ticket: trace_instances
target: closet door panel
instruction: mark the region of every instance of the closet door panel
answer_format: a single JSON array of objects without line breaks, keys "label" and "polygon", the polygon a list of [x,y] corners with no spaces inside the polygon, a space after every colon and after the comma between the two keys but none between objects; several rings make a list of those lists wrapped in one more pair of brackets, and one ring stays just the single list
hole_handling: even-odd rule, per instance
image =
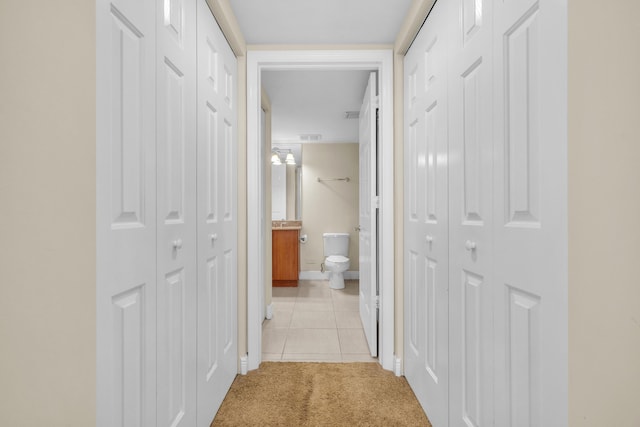
[{"label": "closet door panel", "polygon": [[198,280],[197,305],[197,425],[209,425],[237,373],[237,175],[237,118],[236,59],[204,0],[198,0],[197,69],[198,92],[197,99],[197,196],[198,252],[197,260]]},{"label": "closet door panel", "polygon": [[96,107],[97,111],[96,164],[97,281],[96,286],[97,334],[97,426],[156,426],[156,280],[155,257],[156,238],[155,87],[155,2],[151,0],[133,2],[97,0],[96,5],[96,65]]},{"label": "closet door panel", "polygon": [[456,20],[449,2],[437,2],[427,22],[405,58],[405,134],[409,137],[405,149],[405,181],[408,189],[405,210],[405,276],[408,280],[405,296],[405,323],[407,339],[405,349],[405,374],[421,404],[434,425],[447,425],[448,421],[448,180],[447,172],[448,146],[447,50],[451,31],[447,21]]},{"label": "closet door panel", "polygon": [[566,115],[567,25],[566,2],[555,0],[513,0],[505,3],[496,2],[494,17],[495,82],[494,86],[496,142],[494,176],[495,190],[494,211],[495,285],[493,294],[495,309],[495,361],[496,365],[495,412],[497,426],[526,425],[567,425],[567,266]]},{"label": "closet door panel", "polygon": [[157,377],[157,421],[160,426],[188,426],[196,424],[196,318],[195,314],[196,298],[196,179],[195,171],[196,153],[195,135],[196,131],[196,33],[195,29],[196,19],[195,0],[157,0],[158,15],[157,20],[157,169],[158,182],[157,191],[157,302],[158,306],[157,353],[158,362]]},{"label": "closet door panel", "polygon": [[490,1],[470,0],[457,0],[457,11],[462,20],[449,48],[450,71],[449,78],[449,129],[450,135],[449,158],[450,247],[449,260],[450,291],[449,295],[450,321],[450,426],[480,426],[491,425],[493,418],[493,328],[492,278],[493,258],[492,226],[493,222],[492,189],[493,185],[492,86],[492,5]]}]

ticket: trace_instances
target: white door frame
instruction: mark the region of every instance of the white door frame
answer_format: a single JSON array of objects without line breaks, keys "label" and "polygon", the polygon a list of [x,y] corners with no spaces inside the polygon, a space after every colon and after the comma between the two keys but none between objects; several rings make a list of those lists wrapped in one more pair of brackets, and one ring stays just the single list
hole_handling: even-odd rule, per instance
[{"label": "white door frame", "polygon": [[257,369],[262,358],[261,342],[262,310],[260,306],[260,293],[265,284],[264,270],[257,267],[264,264],[265,253],[262,249],[264,245],[265,225],[260,219],[258,202],[261,189],[260,165],[265,159],[260,140],[261,74],[262,70],[377,70],[379,77],[380,123],[380,154],[378,164],[381,185],[379,198],[380,216],[380,232],[378,236],[380,262],[379,266],[380,298],[379,325],[379,362],[385,370],[393,370],[394,348],[394,199],[393,194],[394,172],[393,105],[393,54],[390,50],[298,50],[276,51],[247,51],[247,223],[248,227],[247,258],[248,271],[247,282],[248,370]]}]

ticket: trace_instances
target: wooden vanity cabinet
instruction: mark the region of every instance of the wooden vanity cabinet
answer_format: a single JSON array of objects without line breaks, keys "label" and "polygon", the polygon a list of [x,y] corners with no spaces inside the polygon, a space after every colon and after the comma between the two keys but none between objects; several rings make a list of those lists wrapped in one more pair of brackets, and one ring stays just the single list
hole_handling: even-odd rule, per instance
[{"label": "wooden vanity cabinet", "polygon": [[274,287],[282,286],[286,286],[290,287],[297,286],[299,275],[299,229],[272,229],[272,283]]}]

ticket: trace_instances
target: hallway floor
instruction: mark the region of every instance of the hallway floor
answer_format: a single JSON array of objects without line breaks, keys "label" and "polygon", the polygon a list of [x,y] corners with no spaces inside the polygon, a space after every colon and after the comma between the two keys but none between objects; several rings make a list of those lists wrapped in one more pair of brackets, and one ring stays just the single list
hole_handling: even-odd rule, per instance
[{"label": "hallway floor", "polygon": [[273,306],[273,316],[271,320],[265,320],[262,329],[262,361],[348,362],[370,362],[378,360],[370,356],[359,313],[358,280],[347,280],[344,290],[330,290],[328,281],[300,281],[297,288],[273,288],[272,302]]}]

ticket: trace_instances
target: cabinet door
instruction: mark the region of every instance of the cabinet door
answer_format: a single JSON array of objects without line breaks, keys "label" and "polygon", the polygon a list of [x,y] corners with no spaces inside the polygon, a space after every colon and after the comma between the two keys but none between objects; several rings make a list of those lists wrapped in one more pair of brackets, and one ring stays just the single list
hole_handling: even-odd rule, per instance
[{"label": "cabinet door", "polygon": [[272,257],[273,261],[272,274],[272,280],[277,281],[281,280],[294,281],[298,281],[298,230],[281,230],[272,232]]}]

